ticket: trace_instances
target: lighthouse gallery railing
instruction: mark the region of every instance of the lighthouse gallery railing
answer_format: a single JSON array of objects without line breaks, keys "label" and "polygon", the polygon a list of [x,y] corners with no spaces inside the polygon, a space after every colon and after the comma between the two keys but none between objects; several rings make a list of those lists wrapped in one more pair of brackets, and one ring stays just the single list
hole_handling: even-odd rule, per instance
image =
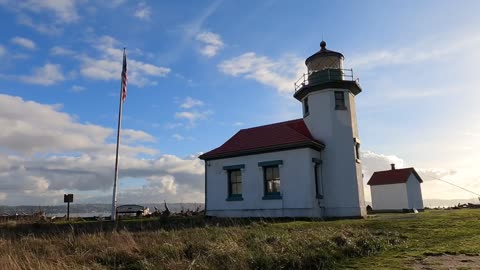
[{"label": "lighthouse gallery railing", "polygon": [[353,69],[325,69],[323,70],[312,70],[307,73],[303,74],[294,84],[295,92],[296,92],[305,86],[319,84],[334,81],[358,81],[358,79],[355,79],[353,75]]}]

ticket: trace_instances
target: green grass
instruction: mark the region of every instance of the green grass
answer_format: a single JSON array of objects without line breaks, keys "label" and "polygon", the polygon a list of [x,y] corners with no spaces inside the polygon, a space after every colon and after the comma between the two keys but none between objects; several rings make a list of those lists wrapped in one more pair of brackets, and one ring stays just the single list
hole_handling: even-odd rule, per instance
[{"label": "green grass", "polygon": [[389,214],[383,215],[364,221],[366,228],[373,230],[384,228],[391,232],[396,232],[407,238],[405,242],[392,249],[382,252],[373,258],[362,258],[351,260],[342,267],[348,268],[361,269],[375,268],[380,269],[410,269],[415,260],[423,258],[428,255],[434,256],[444,254],[454,254],[480,255],[480,209],[464,209],[462,210],[442,210],[428,211],[418,214],[403,214],[399,215]]},{"label": "green grass", "polygon": [[25,224],[0,226],[0,268],[11,269],[346,269],[410,269],[415,260],[431,254],[480,254],[480,210],[466,209],[451,211],[430,211],[418,214],[383,214],[363,220],[313,221],[262,221],[205,219],[201,217],[131,220],[120,222],[115,229],[111,222],[85,222],[46,224]]}]

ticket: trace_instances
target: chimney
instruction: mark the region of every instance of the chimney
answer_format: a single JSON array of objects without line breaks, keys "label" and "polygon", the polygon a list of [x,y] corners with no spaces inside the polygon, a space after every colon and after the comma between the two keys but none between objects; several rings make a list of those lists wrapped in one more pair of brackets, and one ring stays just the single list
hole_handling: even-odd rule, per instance
[{"label": "chimney", "polygon": [[395,170],[396,168],[395,169],[395,164],[392,163],[391,166],[391,170]]}]

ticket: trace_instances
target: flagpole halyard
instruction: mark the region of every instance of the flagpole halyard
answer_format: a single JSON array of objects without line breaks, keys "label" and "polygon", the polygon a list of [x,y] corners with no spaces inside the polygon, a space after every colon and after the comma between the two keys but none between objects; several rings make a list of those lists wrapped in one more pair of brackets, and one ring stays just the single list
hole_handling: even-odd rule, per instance
[{"label": "flagpole halyard", "polygon": [[115,173],[113,187],[112,205],[111,214],[111,220],[114,221],[116,220],[117,195],[117,189],[118,173],[119,165],[118,167],[119,155],[120,135],[121,129],[122,113],[123,107],[123,103],[126,97],[127,85],[128,80],[127,77],[127,72],[126,53],[124,47],[123,58],[123,62],[121,78],[121,83],[119,103],[118,123],[117,130],[116,154],[115,163]]}]

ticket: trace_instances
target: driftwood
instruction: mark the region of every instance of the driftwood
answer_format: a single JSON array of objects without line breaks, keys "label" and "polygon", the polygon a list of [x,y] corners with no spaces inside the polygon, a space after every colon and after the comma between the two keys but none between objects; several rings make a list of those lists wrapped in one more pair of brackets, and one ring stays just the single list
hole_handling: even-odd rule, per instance
[{"label": "driftwood", "polygon": [[195,210],[187,209],[186,210],[183,206],[180,211],[180,212],[177,213],[171,212],[165,200],[164,202],[164,206],[165,210],[161,210],[156,207],[154,207],[155,211],[149,215],[148,216],[158,217],[179,216],[197,216],[204,215],[204,210],[201,210],[201,206],[197,206]]}]

